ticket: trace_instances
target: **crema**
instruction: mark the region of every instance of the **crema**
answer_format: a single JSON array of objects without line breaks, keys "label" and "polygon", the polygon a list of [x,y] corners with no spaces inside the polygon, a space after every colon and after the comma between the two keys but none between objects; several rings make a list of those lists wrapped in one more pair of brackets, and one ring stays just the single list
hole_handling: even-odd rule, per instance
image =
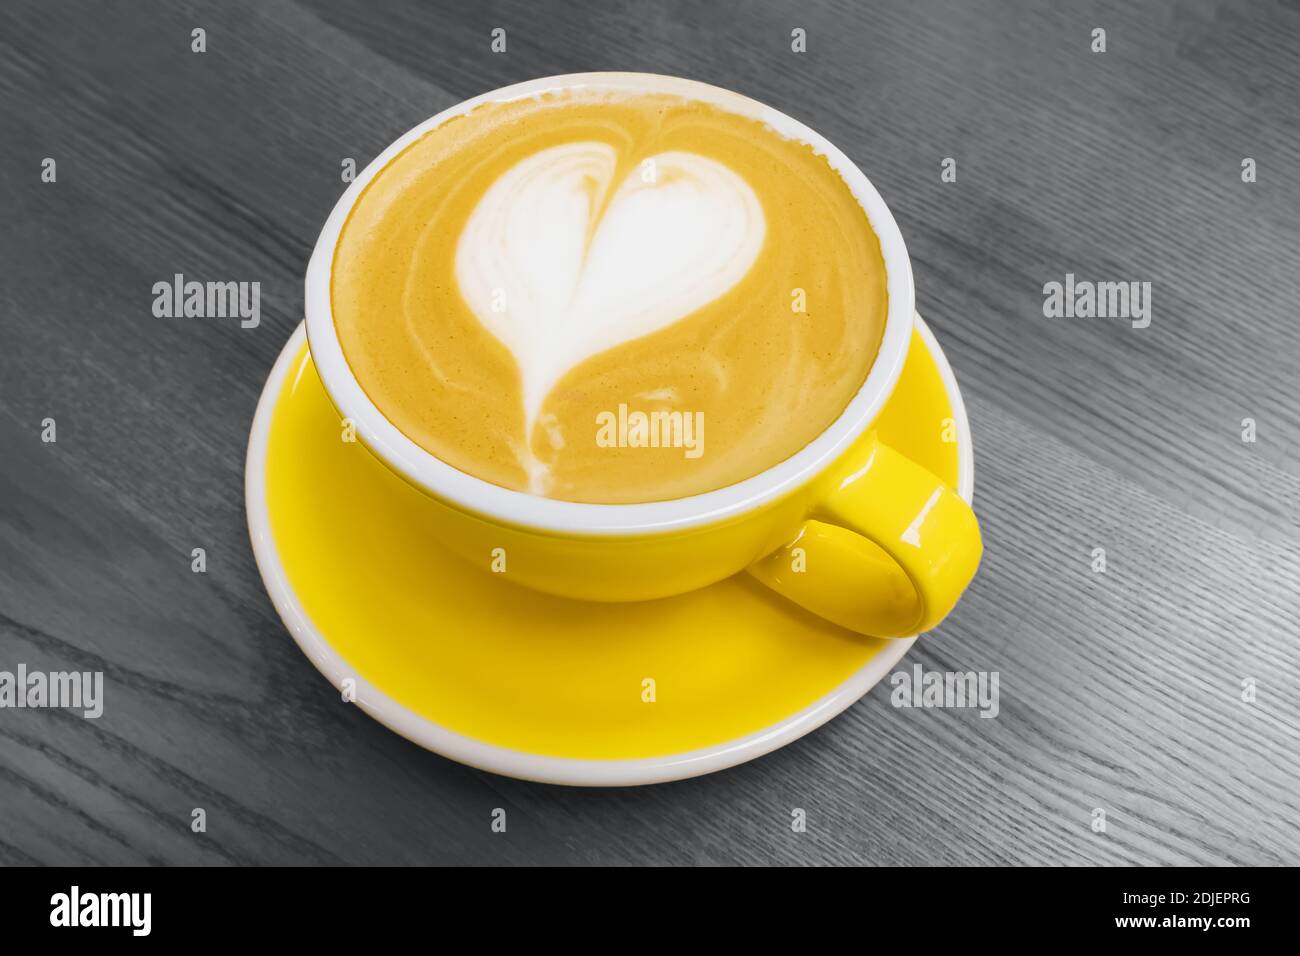
[{"label": "crema", "polygon": [[812,148],[754,120],[703,102],[658,93],[578,89],[478,107],[433,129],[400,153],[371,180],[353,207],[336,246],[330,301],[344,355],[368,397],[393,424],[424,449],[461,471],[518,491],[581,502],[628,503],[678,498],[721,488],[762,472],[799,451],[836,419],[865,380],[881,341],[887,306],[885,272],[878,239],[842,177]]}]

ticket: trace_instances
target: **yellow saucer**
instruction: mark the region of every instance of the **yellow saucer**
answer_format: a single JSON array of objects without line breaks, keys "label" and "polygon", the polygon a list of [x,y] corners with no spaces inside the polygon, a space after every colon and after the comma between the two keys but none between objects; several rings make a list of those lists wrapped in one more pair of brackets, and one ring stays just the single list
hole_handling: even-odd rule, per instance
[{"label": "yellow saucer", "polygon": [[[257,562],[277,610],[304,651],[337,688],[355,688],[356,702],[381,722],[427,748],[486,770],[529,779],[580,785],[628,785],[694,776],[751,759],[807,733],[857,700],[898,662],[913,640],[885,641],[861,637],[805,613],[744,574],[687,595],[637,604],[595,604],[556,598],[523,588],[444,552],[432,538],[424,498],[355,443],[344,442],[338,416],[314,371],[301,325],[286,345],[266,384],[253,425],[245,476],[249,523]],[[919,317],[903,376],[877,424],[882,439],[927,467],[970,500],[974,478],[968,424],[955,380],[934,338]]]}]

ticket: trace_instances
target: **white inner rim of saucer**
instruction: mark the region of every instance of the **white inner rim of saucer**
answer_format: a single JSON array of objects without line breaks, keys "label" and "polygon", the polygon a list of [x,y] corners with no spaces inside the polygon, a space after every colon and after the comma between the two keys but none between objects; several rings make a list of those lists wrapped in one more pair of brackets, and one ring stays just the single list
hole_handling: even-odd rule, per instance
[{"label": "white inner rim of saucer", "polygon": [[[889,641],[885,648],[839,686],[810,705],[768,727],[745,736],[697,750],[649,758],[597,760],[546,756],[505,748],[456,733],[402,705],[357,674],[311,622],[290,585],[272,538],[264,477],[271,422],[280,390],[307,336],[301,323],[284,346],[262,390],[251,430],[245,470],[246,509],[255,559],[272,602],[293,638],[315,667],[338,689],[345,678],[356,681],[356,702],[366,713],[403,737],[443,756],[480,769],[525,780],[577,786],[629,786],[685,779],[741,764],[786,745],[829,721],[861,698],[904,657],[916,637]],[[918,313],[915,323],[940,372],[952,410],[958,436],[958,492],[968,503],[973,500],[974,468],[969,419],[954,376],[941,347]]]}]

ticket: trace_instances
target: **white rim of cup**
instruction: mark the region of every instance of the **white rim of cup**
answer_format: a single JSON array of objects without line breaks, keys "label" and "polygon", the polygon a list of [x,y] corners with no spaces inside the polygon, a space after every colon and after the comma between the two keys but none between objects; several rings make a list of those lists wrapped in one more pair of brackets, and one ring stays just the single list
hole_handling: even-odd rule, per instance
[{"label": "white rim of cup", "polygon": [[[913,278],[905,242],[884,200],[857,166],[828,140],[795,119],[741,94],[699,82],[664,75],[637,73],[584,73],[541,78],[488,92],[441,112],[402,135],[366,167],[341,196],[322,229],[309,262],[305,283],[306,328],[313,359],[329,396],[343,417],[351,419],[362,442],[399,474],[436,497],[463,510],[521,527],[560,534],[608,536],[668,532],[721,521],[757,508],[806,484],[841,455],[877,416],[901,374],[911,336],[915,306]],[[336,245],[349,211],[366,186],[392,159],[424,133],[483,104],[538,96],[562,89],[646,90],[701,100],[766,123],[779,134],[807,143],[839,172],[865,212],[879,240],[886,269],[888,308],[880,349],[863,384],[834,423],[793,456],[755,476],[712,492],[674,500],[633,504],[587,504],[547,498],[504,488],[455,469],[407,438],[377,408],[356,379],[343,354],[331,312],[330,277]]]},{"label": "white rim of cup", "polygon": [[[265,476],[271,424],[280,393],[305,337],[304,325],[300,324],[284,347],[263,388],[252,425],[246,462],[245,491],[249,530],[257,566],[274,606],[290,633],[312,664],[338,689],[346,678],[356,681],[356,702],[367,714],[396,733],[429,750],[481,770],[532,781],[575,786],[625,786],[651,784],[699,776],[743,763],[786,745],[829,721],[861,698],[900,661],[917,638],[895,639],[847,680],[819,700],[760,731],[712,746],[658,757],[605,760],[554,757],[514,750],[461,735],[402,705],[355,672],[312,623],[289,582],[271,533]],[[969,503],[973,501],[974,459],[968,416],[957,382],[943,351],[919,314],[914,320],[937,365],[947,393],[957,433],[958,455],[958,493]]]}]

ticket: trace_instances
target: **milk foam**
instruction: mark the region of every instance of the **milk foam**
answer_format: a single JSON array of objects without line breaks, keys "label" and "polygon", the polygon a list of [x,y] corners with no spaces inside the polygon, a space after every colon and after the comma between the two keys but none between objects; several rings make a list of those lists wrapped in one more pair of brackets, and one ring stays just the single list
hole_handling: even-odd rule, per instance
[{"label": "milk foam", "polygon": [[[851,188],[822,153],[775,123],[675,92],[611,91],[600,86],[483,103],[410,141],[368,182],[342,226],[330,278],[331,311],[344,356],[373,405],[403,434],[451,467],[502,487],[560,500],[617,504],[678,499],[733,485],[791,457],[835,421],[867,376],[881,341],[888,303],[881,247]],[[706,453],[687,459],[680,448],[601,443],[599,422],[625,404],[630,412],[702,414],[708,437]]]},{"label": "milk foam", "polygon": [[512,166],[485,192],[460,235],[455,256],[455,273],[462,295],[484,326],[513,353],[520,370],[528,435],[548,394],[564,374],[588,358],[671,325],[726,293],[749,272],[763,245],[767,225],[758,196],[740,174],[712,159],[686,151],[665,152],[641,161],[616,184],[619,158],[614,148],[601,142],[574,142],[545,149]]}]

